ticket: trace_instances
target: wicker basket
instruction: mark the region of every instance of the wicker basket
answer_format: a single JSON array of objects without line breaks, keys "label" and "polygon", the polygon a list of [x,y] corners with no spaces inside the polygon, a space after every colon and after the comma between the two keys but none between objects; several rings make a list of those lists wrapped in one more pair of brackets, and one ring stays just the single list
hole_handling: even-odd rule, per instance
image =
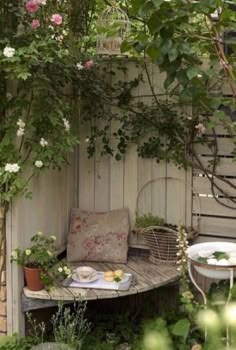
[{"label": "wicker basket", "polygon": [[[150,226],[145,228],[136,228],[135,231],[138,234],[142,234],[148,247],[150,251],[150,255],[149,257],[150,261],[156,264],[165,263],[176,263],[178,250],[177,245],[177,238],[178,234],[177,230],[163,226]],[[146,183],[141,189],[138,194],[136,202],[136,217],[138,217],[138,203],[140,195],[145,188],[152,183],[156,181],[163,180],[172,180],[179,181],[183,183],[196,195],[197,193],[195,189],[190,185],[184,181],[180,179],[169,177],[160,177],[152,180]],[[199,233],[200,215],[200,200],[197,195],[199,206],[199,212],[197,218],[197,223],[196,227],[191,228],[187,230],[187,236],[189,240],[194,240]]]}]

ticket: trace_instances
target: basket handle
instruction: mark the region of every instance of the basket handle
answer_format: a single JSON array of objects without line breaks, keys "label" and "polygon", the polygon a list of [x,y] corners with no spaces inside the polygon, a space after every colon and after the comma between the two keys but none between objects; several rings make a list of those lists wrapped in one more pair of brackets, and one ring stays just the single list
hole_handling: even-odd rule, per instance
[{"label": "basket handle", "polygon": [[197,215],[197,227],[199,228],[200,223],[201,211],[201,205],[200,200],[198,194],[196,190],[192,185],[185,181],[181,179],[172,177],[157,177],[159,178],[155,178],[145,183],[141,188],[138,193],[136,200],[136,207],[135,212],[136,218],[138,215],[138,202],[141,194],[144,189],[149,185],[155,182],[162,180],[173,180],[178,181],[184,184],[195,194],[197,199],[198,199],[199,211]]}]

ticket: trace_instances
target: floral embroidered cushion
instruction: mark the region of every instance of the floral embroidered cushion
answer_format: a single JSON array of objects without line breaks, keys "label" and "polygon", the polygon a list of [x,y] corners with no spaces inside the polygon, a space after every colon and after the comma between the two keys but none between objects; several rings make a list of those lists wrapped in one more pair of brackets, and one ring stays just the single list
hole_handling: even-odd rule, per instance
[{"label": "floral embroidered cushion", "polygon": [[67,250],[67,259],[69,262],[74,261],[90,261],[103,262],[124,263],[127,261],[128,243],[128,237],[130,225],[129,220],[129,214],[128,209],[120,209],[102,213],[92,212],[81,210],[76,208],[72,209],[71,216],[70,233],[69,231]]}]

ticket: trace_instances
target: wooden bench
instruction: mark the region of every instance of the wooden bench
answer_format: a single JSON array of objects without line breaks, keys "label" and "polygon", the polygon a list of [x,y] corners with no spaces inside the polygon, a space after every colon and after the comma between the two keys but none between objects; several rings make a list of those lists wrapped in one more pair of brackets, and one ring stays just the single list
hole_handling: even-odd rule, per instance
[{"label": "wooden bench", "polygon": [[79,266],[87,265],[101,271],[121,269],[128,273],[132,273],[134,277],[134,280],[129,290],[125,291],[102,290],[73,288],[57,286],[50,291],[43,290],[36,292],[30,291],[26,286],[23,290],[22,299],[22,311],[25,312],[32,310],[49,307],[57,305],[58,301],[63,301],[66,303],[72,303],[77,300],[91,300],[117,298],[129,295],[133,295],[144,292],[170,284],[177,281],[179,277],[177,271],[176,265],[171,265],[166,263],[157,265],[150,262],[147,256],[134,255],[136,256],[129,255],[127,264],[95,263],[87,262],[89,263],[79,263],[69,266],[72,268]]}]

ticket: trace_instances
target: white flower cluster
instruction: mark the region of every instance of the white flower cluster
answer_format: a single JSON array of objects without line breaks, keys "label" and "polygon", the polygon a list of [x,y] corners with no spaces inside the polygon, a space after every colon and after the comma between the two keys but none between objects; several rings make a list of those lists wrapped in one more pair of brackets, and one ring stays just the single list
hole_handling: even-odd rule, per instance
[{"label": "white flower cluster", "polygon": [[5,166],[5,170],[6,172],[15,173],[19,172],[20,168],[20,166],[16,163],[10,164],[12,163],[7,163]]},{"label": "white flower cluster", "polygon": [[64,124],[65,130],[69,132],[70,130],[70,125],[69,121],[65,118],[63,118],[63,122]]},{"label": "white flower cluster", "polygon": [[15,53],[15,49],[11,47],[7,46],[6,46],[3,51],[3,55],[8,58],[12,58],[13,57]]},{"label": "white flower cluster", "polygon": [[71,269],[66,265],[62,267],[58,267],[57,271],[62,274],[65,275],[66,275],[67,278],[71,277]]},{"label": "white flower cluster", "polygon": [[43,166],[43,162],[40,160],[36,160],[34,164],[37,168],[42,168]]},{"label": "white flower cluster", "polygon": [[69,267],[65,265],[64,267],[59,267],[58,270],[59,273],[63,273],[68,277],[72,276],[71,275],[71,270],[72,269],[68,268]]},{"label": "white flower cluster", "polygon": [[177,246],[178,250],[177,257],[177,263],[178,267],[177,269],[181,278],[181,282],[183,290],[188,290],[188,275],[187,256],[188,242],[187,238],[187,234],[185,231],[184,227],[181,226],[178,231]]},{"label": "white flower cluster", "polygon": [[22,121],[22,119],[19,119],[16,124],[17,124],[18,128],[19,127],[17,131],[17,136],[23,136],[25,133],[25,122]]},{"label": "white flower cluster", "polygon": [[48,145],[48,141],[47,141],[43,138],[40,139],[40,144],[42,147],[46,147]]}]

